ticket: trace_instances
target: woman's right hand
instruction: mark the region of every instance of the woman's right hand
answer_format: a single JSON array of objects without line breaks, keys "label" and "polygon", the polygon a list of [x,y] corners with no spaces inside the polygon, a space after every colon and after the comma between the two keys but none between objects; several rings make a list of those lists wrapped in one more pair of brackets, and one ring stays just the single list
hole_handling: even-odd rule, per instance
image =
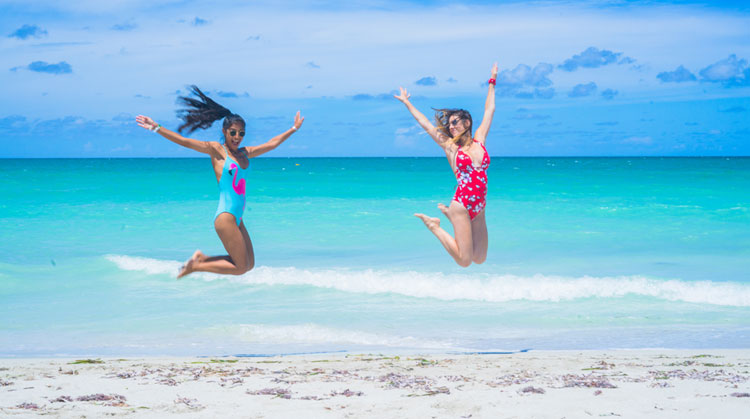
[{"label": "woman's right hand", "polygon": [[394,97],[403,103],[406,103],[408,100],[410,96],[410,94],[408,94],[405,88],[401,87],[400,88],[400,94],[398,95],[394,95]]},{"label": "woman's right hand", "polygon": [[136,115],[136,121],[138,125],[142,127],[151,131],[153,131],[158,125],[154,120],[147,116],[142,115],[138,115],[137,117]]}]

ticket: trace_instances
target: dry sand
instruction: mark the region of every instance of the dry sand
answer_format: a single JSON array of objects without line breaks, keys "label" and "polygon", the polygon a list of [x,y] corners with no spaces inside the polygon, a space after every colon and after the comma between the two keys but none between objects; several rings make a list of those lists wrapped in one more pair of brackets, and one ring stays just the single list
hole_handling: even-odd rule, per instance
[{"label": "dry sand", "polygon": [[497,355],[448,355],[405,356],[325,354],[263,358],[192,358],[102,359],[100,363],[78,363],[73,359],[0,359],[0,417],[30,417],[35,416],[89,418],[116,416],[145,417],[179,417],[315,418],[319,417],[454,418],[586,418],[590,417],[727,418],[750,417],[750,350],[623,350],[615,351],[547,351]]}]

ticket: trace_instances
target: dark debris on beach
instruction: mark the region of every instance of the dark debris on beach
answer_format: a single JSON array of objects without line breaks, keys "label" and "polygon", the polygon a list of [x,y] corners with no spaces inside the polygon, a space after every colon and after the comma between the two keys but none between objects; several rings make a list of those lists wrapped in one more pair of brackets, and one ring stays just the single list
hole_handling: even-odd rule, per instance
[{"label": "dark debris on beach", "polygon": [[535,394],[545,394],[546,392],[543,388],[539,388],[531,386],[527,386],[519,390],[520,395],[521,394],[526,394],[530,393]]},{"label": "dark debris on beach", "polygon": [[192,399],[185,397],[179,397],[179,395],[178,394],[178,398],[174,400],[174,404],[182,404],[186,406],[191,409],[197,410],[206,408],[204,406],[198,403],[197,399]]},{"label": "dark debris on beach", "polygon": [[724,371],[723,369],[715,370],[706,370],[702,371],[694,370],[684,371],[681,369],[674,370],[652,370],[648,372],[653,380],[662,380],[678,378],[684,380],[686,379],[708,381],[720,381],[735,384],[747,382],[750,377]]},{"label": "dark debris on beach", "polygon": [[263,388],[265,389],[255,390],[256,391],[247,390],[246,393],[252,395],[270,395],[281,398],[287,399],[291,399],[291,390],[283,388]]},{"label": "dark debris on beach", "polygon": [[567,374],[562,376],[561,378],[564,383],[564,387],[578,387],[601,388],[617,388],[617,386],[613,385],[606,377],[592,374],[586,375]]}]

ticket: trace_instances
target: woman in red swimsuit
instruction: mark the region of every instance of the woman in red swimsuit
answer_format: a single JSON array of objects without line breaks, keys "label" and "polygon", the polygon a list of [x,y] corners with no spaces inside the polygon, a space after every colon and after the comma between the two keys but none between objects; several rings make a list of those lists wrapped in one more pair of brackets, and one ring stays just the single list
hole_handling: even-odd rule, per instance
[{"label": "woman in red swimsuit", "polygon": [[455,238],[440,227],[440,219],[419,213],[415,214],[440,241],[448,252],[460,266],[467,267],[473,263],[482,263],[486,260],[488,245],[488,236],[484,211],[486,203],[487,181],[486,171],[490,163],[489,155],[485,147],[486,138],[490,128],[495,108],[495,80],[497,76],[497,64],[493,65],[483,119],[472,139],[472,117],[467,111],[459,109],[436,109],[436,127],[418,110],[409,101],[410,96],[404,88],[400,87],[400,94],[393,96],[402,102],[421,126],[444,151],[458,182],[456,192],[449,206],[438,204],[439,208],[453,225]]}]

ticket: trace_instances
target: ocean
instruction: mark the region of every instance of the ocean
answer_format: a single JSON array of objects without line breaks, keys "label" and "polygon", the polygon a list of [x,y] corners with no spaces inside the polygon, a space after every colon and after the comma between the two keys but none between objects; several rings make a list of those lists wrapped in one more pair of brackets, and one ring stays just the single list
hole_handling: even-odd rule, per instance
[{"label": "ocean", "polygon": [[435,205],[450,202],[456,182],[445,158],[263,158],[251,160],[244,220],[255,247],[256,269],[240,277],[198,273],[176,281],[177,268],[198,248],[210,255],[225,253],[212,225],[219,195],[209,159],[0,159],[0,357],[101,356],[265,355],[319,352],[493,352],[527,350],[645,348],[750,348],[750,158],[491,158],[486,216],[490,240],[487,263],[460,269],[413,212],[441,217],[444,228],[452,230]]}]

